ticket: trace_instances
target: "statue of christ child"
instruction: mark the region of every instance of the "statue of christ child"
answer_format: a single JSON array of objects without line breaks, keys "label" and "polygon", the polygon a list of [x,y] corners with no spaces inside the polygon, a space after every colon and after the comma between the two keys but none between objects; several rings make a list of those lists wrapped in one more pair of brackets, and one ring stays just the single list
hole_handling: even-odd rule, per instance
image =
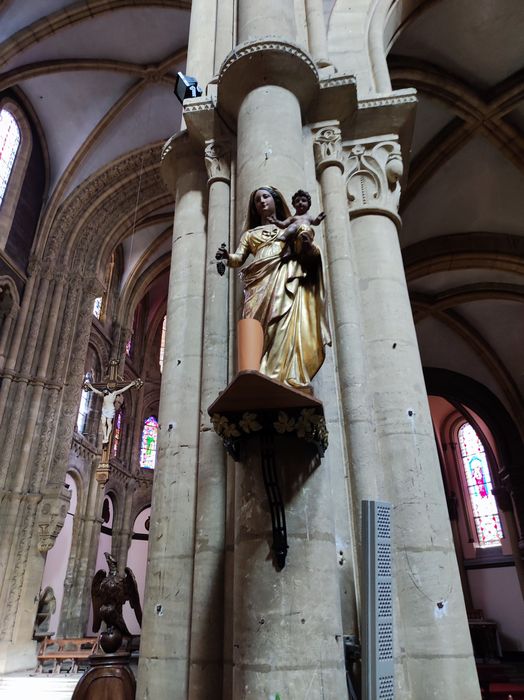
[{"label": "statue of christ child", "polygon": [[295,210],[295,214],[283,220],[278,220],[274,216],[268,217],[268,221],[284,231],[276,239],[285,242],[281,255],[282,260],[286,262],[293,257],[300,257],[302,253],[306,253],[310,248],[314,238],[314,232],[311,226],[318,226],[325,217],[325,213],[321,212],[316,218],[308,213],[311,206],[311,197],[309,193],[303,190],[298,190],[292,197],[292,204]]}]

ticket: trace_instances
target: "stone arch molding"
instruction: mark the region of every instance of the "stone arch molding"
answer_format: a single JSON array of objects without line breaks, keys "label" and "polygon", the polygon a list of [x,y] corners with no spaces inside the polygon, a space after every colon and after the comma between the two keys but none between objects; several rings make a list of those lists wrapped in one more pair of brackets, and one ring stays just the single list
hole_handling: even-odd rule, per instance
[{"label": "stone arch molding", "polygon": [[172,201],[172,196],[166,191],[160,176],[160,154],[162,143],[158,142],[136,150],[114,161],[90,177],[67,198],[58,210],[48,236],[40,242],[36,254],[53,266],[68,269],[72,272],[95,276],[101,280],[107,256],[129,232],[135,220],[139,222],[142,217]]},{"label": "stone arch molding", "polygon": [[[2,292],[8,292],[9,296],[11,300],[11,305],[9,309],[8,313],[12,314],[16,314],[19,308],[20,304],[20,299],[18,290],[13,280],[10,276],[4,275],[0,275],[0,297]],[[2,310],[0,307],[0,323],[2,319]]]}]

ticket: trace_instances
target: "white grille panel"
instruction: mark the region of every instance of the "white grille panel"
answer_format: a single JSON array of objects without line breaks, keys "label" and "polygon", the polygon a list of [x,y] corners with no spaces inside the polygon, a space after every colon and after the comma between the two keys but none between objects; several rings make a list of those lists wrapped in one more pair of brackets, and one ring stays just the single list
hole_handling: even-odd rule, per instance
[{"label": "white grille panel", "polygon": [[363,700],[394,700],[393,621],[391,519],[392,506],[388,503],[371,501],[363,501],[362,508],[363,578],[362,652],[363,668]]}]

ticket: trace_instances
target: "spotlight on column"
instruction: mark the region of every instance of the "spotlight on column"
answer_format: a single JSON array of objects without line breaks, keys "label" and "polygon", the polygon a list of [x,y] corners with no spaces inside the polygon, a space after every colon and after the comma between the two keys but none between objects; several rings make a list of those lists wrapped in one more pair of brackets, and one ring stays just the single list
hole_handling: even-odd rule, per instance
[{"label": "spotlight on column", "polygon": [[197,79],[193,77],[184,75],[182,72],[178,72],[174,92],[181,104],[187,98],[194,98],[202,96],[202,90],[198,84]]}]

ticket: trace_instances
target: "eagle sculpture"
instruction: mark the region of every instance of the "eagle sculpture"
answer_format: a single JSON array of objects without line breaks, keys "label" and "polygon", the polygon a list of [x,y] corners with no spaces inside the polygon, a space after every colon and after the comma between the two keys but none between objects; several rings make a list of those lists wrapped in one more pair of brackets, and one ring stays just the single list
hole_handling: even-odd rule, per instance
[{"label": "eagle sculpture", "polygon": [[128,600],[135,613],[139,626],[142,622],[142,613],[135,576],[130,568],[126,567],[124,575],[118,574],[116,560],[111,554],[106,552],[105,556],[109,570],[108,574],[101,568],[94,576],[91,588],[93,607],[93,631],[98,632],[101,622],[105,622],[108,630],[115,629],[123,636],[131,636],[122,615],[122,607]]}]

